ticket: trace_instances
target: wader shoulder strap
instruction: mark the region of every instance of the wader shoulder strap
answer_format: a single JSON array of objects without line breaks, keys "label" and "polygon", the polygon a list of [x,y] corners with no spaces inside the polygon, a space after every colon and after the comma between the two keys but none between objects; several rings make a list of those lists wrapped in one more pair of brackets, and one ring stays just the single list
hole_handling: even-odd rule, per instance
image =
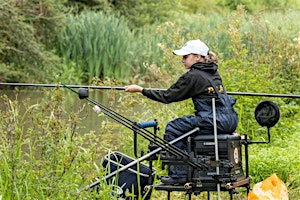
[{"label": "wader shoulder strap", "polygon": [[[212,79],[208,74],[207,76],[207,73],[201,70],[198,71],[202,72],[199,74],[201,74],[203,78],[207,79],[211,85],[212,85],[218,96],[218,98],[220,94],[219,90],[215,84]],[[224,86],[222,84],[224,91],[225,95],[226,93],[226,91]]]}]

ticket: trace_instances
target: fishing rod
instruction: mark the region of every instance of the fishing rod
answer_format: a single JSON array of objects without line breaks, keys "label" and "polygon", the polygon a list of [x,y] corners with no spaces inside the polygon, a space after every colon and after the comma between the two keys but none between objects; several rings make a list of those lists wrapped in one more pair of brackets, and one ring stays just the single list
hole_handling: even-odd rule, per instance
[{"label": "fishing rod", "polygon": [[[60,84],[78,95],[80,99],[85,99],[96,106],[92,108],[98,113],[102,112],[106,115],[130,129],[135,131],[148,140],[153,143],[164,149],[170,153],[176,156],[182,157],[187,159],[191,156],[188,153],[157,136],[152,134],[151,132],[142,127],[125,117],[107,107],[100,103],[89,97],[88,96],[88,90],[85,88],[81,88],[77,91],[71,87],[62,83]],[[187,163],[191,166],[197,168],[204,168],[208,169],[208,168],[205,164],[192,162],[188,160],[185,162]]]},{"label": "fishing rod", "polygon": [[[300,95],[290,94],[279,94],[261,93],[241,92],[227,92],[228,95],[239,96],[257,96],[270,97],[289,98],[300,98]],[[0,85],[9,86],[13,86],[36,87],[64,87],[64,85],[58,84],[44,84],[24,83],[1,83],[0,81]],[[113,90],[125,90],[125,87],[111,86],[101,86],[83,85],[68,85],[69,87],[76,88],[85,88],[94,89]],[[161,90],[165,90],[167,89],[155,88],[146,88],[144,89]]]},{"label": "fishing rod", "polygon": [[[9,86],[16,86],[33,87],[65,87],[64,85],[60,84],[44,84],[26,83],[4,83],[0,82],[0,85]],[[68,85],[69,87],[76,88],[82,88],[99,89],[110,89],[121,90],[125,90],[125,88],[124,87],[110,86],[100,86],[82,85]]]}]

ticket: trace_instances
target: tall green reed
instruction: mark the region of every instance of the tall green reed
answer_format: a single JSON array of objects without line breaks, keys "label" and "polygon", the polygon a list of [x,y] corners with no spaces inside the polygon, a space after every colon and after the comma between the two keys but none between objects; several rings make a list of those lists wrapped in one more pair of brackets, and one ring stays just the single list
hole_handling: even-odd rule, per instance
[{"label": "tall green reed", "polygon": [[60,46],[61,55],[68,60],[76,62],[80,70],[85,72],[85,75],[90,82],[93,77],[103,77],[108,76],[117,78],[128,75],[130,69],[125,64],[124,60],[126,60],[128,56],[128,48],[133,36],[126,23],[125,19],[110,15],[106,15],[101,12],[97,13],[93,12],[84,12],[79,15],[69,15],[67,21],[68,26],[66,28],[61,37]]},{"label": "tall green reed", "polygon": [[138,74],[146,74],[148,70],[145,66],[150,65],[153,63],[159,62],[161,56],[159,56],[160,50],[157,44],[160,39],[160,35],[152,35],[148,33],[155,31],[153,28],[142,29],[137,31],[130,30],[127,21],[122,17],[112,15],[108,15],[102,12],[84,12],[79,15],[69,15],[66,29],[62,33],[59,41],[61,54],[65,59],[68,66],[70,61],[76,63],[76,67],[79,72],[84,72],[83,81],[87,81],[90,83],[94,77],[97,77],[103,79],[107,77],[118,79],[128,79]]},{"label": "tall green reed", "polygon": [[156,39],[148,40],[152,37],[145,31],[137,32],[130,30],[126,21],[123,17],[119,17],[114,15],[108,15],[101,12],[84,12],[79,15],[72,15],[68,16],[68,25],[63,33],[62,33],[60,41],[60,51],[67,63],[72,61],[76,63],[77,71],[84,71],[87,81],[91,82],[94,77],[102,78],[107,77],[118,79],[123,79],[132,77],[132,73],[145,73],[145,68],[142,67],[144,62],[151,64],[156,58],[153,51],[157,52],[159,49],[155,43]]}]

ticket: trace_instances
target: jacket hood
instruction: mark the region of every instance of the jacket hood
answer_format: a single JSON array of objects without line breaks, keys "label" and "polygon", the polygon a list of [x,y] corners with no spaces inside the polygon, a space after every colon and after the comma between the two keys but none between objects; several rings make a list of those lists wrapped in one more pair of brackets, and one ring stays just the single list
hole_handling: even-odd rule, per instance
[{"label": "jacket hood", "polygon": [[218,65],[216,65],[216,64],[212,62],[208,63],[198,62],[194,64],[193,64],[191,68],[191,69],[196,68],[196,69],[204,71],[209,73],[212,74],[216,73],[218,69]]}]

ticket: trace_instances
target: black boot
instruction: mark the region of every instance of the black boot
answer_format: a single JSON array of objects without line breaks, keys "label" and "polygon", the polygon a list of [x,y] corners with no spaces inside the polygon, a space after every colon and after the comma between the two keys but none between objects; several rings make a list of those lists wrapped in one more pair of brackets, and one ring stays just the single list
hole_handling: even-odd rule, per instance
[{"label": "black boot", "polygon": [[187,165],[178,165],[170,164],[169,167],[168,172],[169,170],[168,176],[164,177],[161,178],[161,182],[165,184],[172,185],[179,185],[183,184],[187,182]]}]

